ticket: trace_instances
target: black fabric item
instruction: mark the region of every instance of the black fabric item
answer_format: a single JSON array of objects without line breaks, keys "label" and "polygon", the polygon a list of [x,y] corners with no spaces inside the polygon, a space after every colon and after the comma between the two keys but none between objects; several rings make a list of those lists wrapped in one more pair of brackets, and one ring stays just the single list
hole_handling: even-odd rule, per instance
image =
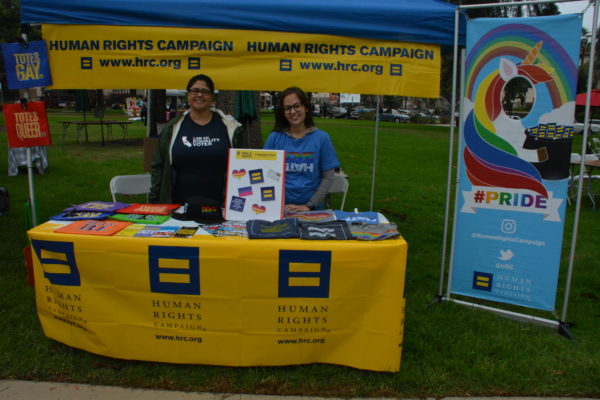
[{"label": "black fabric item", "polygon": [[0,187],[0,215],[3,215],[7,214],[10,208],[9,192],[8,191],[5,187]]},{"label": "black fabric item", "polygon": [[184,211],[179,213],[175,212],[171,215],[174,219],[190,221],[191,220],[200,223],[220,223],[224,221],[220,202],[212,199],[201,197],[192,197],[184,206]]},{"label": "black fabric item", "polygon": [[282,220],[277,220],[272,222],[263,220],[249,220],[246,224],[249,239],[275,239],[298,238],[299,234],[298,221],[295,219],[284,219]]},{"label": "black fabric item", "polygon": [[172,148],[172,165],[175,171],[173,198],[175,203],[189,203],[191,198],[199,196],[220,200],[224,198],[224,190],[226,182],[226,173],[228,157],[228,149],[231,147],[226,126],[216,112],[209,123],[203,126],[197,124],[187,115],[183,121]]},{"label": "black fabric item", "polygon": [[347,222],[343,220],[334,220],[336,221],[320,222],[300,222],[300,239],[309,240],[326,240],[330,239],[339,240],[349,240],[354,239],[350,231]]}]

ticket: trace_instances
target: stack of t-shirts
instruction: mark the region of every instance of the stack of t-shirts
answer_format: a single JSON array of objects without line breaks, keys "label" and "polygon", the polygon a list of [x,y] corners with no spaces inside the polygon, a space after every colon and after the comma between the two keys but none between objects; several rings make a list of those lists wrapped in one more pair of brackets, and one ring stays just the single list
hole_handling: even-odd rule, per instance
[{"label": "stack of t-shirts", "polygon": [[336,210],[335,215],[337,220],[343,220],[349,223],[349,227],[353,237],[359,240],[380,240],[396,238],[400,236],[396,225],[392,223],[380,223],[379,213],[370,211],[368,212],[359,212],[356,210],[353,212],[345,212]]},{"label": "stack of t-shirts", "polygon": [[246,225],[249,239],[271,239],[298,238],[308,240],[325,240],[329,239],[340,240],[346,240],[353,239],[347,223],[343,221],[313,222],[302,222],[297,219],[288,218],[274,221],[254,220],[249,220]]},{"label": "stack of t-shirts", "polygon": [[353,239],[351,232],[346,221],[341,220],[339,221],[317,222],[300,222],[300,238],[307,240],[325,240],[329,239],[338,240],[348,240]]},{"label": "stack of t-shirts", "polygon": [[274,239],[299,238],[299,224],[297,219],[284,219],[271,222],[272,221],[258,220],[249,220],[246,224],[249,239]]}]

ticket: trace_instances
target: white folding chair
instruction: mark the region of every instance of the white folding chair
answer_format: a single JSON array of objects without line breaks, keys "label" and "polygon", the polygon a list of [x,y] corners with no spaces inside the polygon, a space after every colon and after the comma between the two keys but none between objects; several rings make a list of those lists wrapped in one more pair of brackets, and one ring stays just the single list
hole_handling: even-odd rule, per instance
[{"label": "white folding chair", "polygon": [[346,197],[349,187],[349,183],[347,174],[346,174],[341,170],[334,174],[333,184],[329,190],[327,197],[326,204],[328,208],[331,208],[331,193],[342,193],[342,201],[340,206],[340,210],[344,211],[343,210],[345,203]]},{"label": "white folding chair", "polygon": [[590,150],[599,158],[600,158],[600,138],[596,137],[592,137],[589,142],[590,146]]},{"label": "white folding chair", "polygon": [[[575,194],[579,181],[579,175],[577,171],[581,161],[581,155],[578,153],[571,153],[571,175],[569,180],[567,201],[570,203]],[[594,191],[593,185],[595,181],[600,181],[600,175],[591,174],[584,166],[584,171],[578,171],[583,173],[583,190],[585,190],[592,203],[592,208],[595,209],[595,197],[596,193]],[[585,154],[585,161],[592,161],[597,160],[600,158],[594,154]]]},{"label": "white folding chair", "polygon": [[151,174],[139,174],[137,175],[128,175],[114,176],[109,183],[110,191],[112,196],[113,202],[116,202],[116,195],[139,195],[144,194],[148,195],[150,193],[151,183]]}]

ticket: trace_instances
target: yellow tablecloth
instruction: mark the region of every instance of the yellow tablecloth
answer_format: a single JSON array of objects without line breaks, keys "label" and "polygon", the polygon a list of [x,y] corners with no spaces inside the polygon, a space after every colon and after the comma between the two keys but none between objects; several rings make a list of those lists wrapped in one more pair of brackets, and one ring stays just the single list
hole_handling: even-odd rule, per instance
[{"label": "yellow tablecloth", "polygon": [[191,363],[236,366],[287,365],[322,362],[380,371],[398,371],[400,366],[405,298],[404,292],[407,244],[402,238],[375,242],[346,241],[274,240],[250,240],[245,238],[200,236],[188,239],[176,238],[107,237],[53,233],[57,225],[48,222],[29,231],[33,252],[37,311],[46,336],[68,345],[109,357],[178,363]]}]

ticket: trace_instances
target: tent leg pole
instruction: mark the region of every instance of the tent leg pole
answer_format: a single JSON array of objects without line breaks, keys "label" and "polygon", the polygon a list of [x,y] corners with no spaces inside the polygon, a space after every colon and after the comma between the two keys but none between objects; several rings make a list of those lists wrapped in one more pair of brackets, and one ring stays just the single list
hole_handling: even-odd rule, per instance
[{"label": "tent leg pole", "polygon": [[[582,154],[580,167],[580,171],[583,171],[583,167],[585,160],[585,156],[590,119],[590,106],[592,83],[592,77],[594,69],[595,47],[596,36],[598,21],[598,9],[600,6],[600,0],[595,0],[593,18],[590,59],[587,80],[587,87],[585,111],[584,125],[581,154]],[[561,324],[566,324],[566,318],[570,292],[576,247],[579,219],[580,215],[583,175],[584,174],[580,173],[576,203],[573,229],[566,282],[565,285],[565,291],[562,310],[560,320]]]},{"label": "tent leg pole", "polygon": [[572,341],[575,341],[575,337],[571,334],[568,328],[572,325],[570,324],[565,322],[559,321],[559,323],[558,330],[561,335]]},{"label": "tent leg pole", "polygon": [[446,187],[446,200],[442,249],[441,259],[439,284],[437,297],[441,297],[443,292],[445,268],[448,237],[448,231],[450,208],[451,185],[452,177],[452,169],[454,149],[454,144],[456,101],[458,58],[458,46],[459,24],[459,11],[458,7],[455,11],[454,49],[453,50],[452,83],[452,91],[450,113],[450,140],[448,160],[448,169]]},{"label": "tent leg pole", "polygon": [[371,192],[370,201],[370,206],[369,210],[373,212],[374,198],[375,179],[376,169],[377,154],[378,138],[379,117],[380,101],[381,96],[377,95],[376,110],[375,128],[374,141],[374,149],[373,156],[372,175]]}]

